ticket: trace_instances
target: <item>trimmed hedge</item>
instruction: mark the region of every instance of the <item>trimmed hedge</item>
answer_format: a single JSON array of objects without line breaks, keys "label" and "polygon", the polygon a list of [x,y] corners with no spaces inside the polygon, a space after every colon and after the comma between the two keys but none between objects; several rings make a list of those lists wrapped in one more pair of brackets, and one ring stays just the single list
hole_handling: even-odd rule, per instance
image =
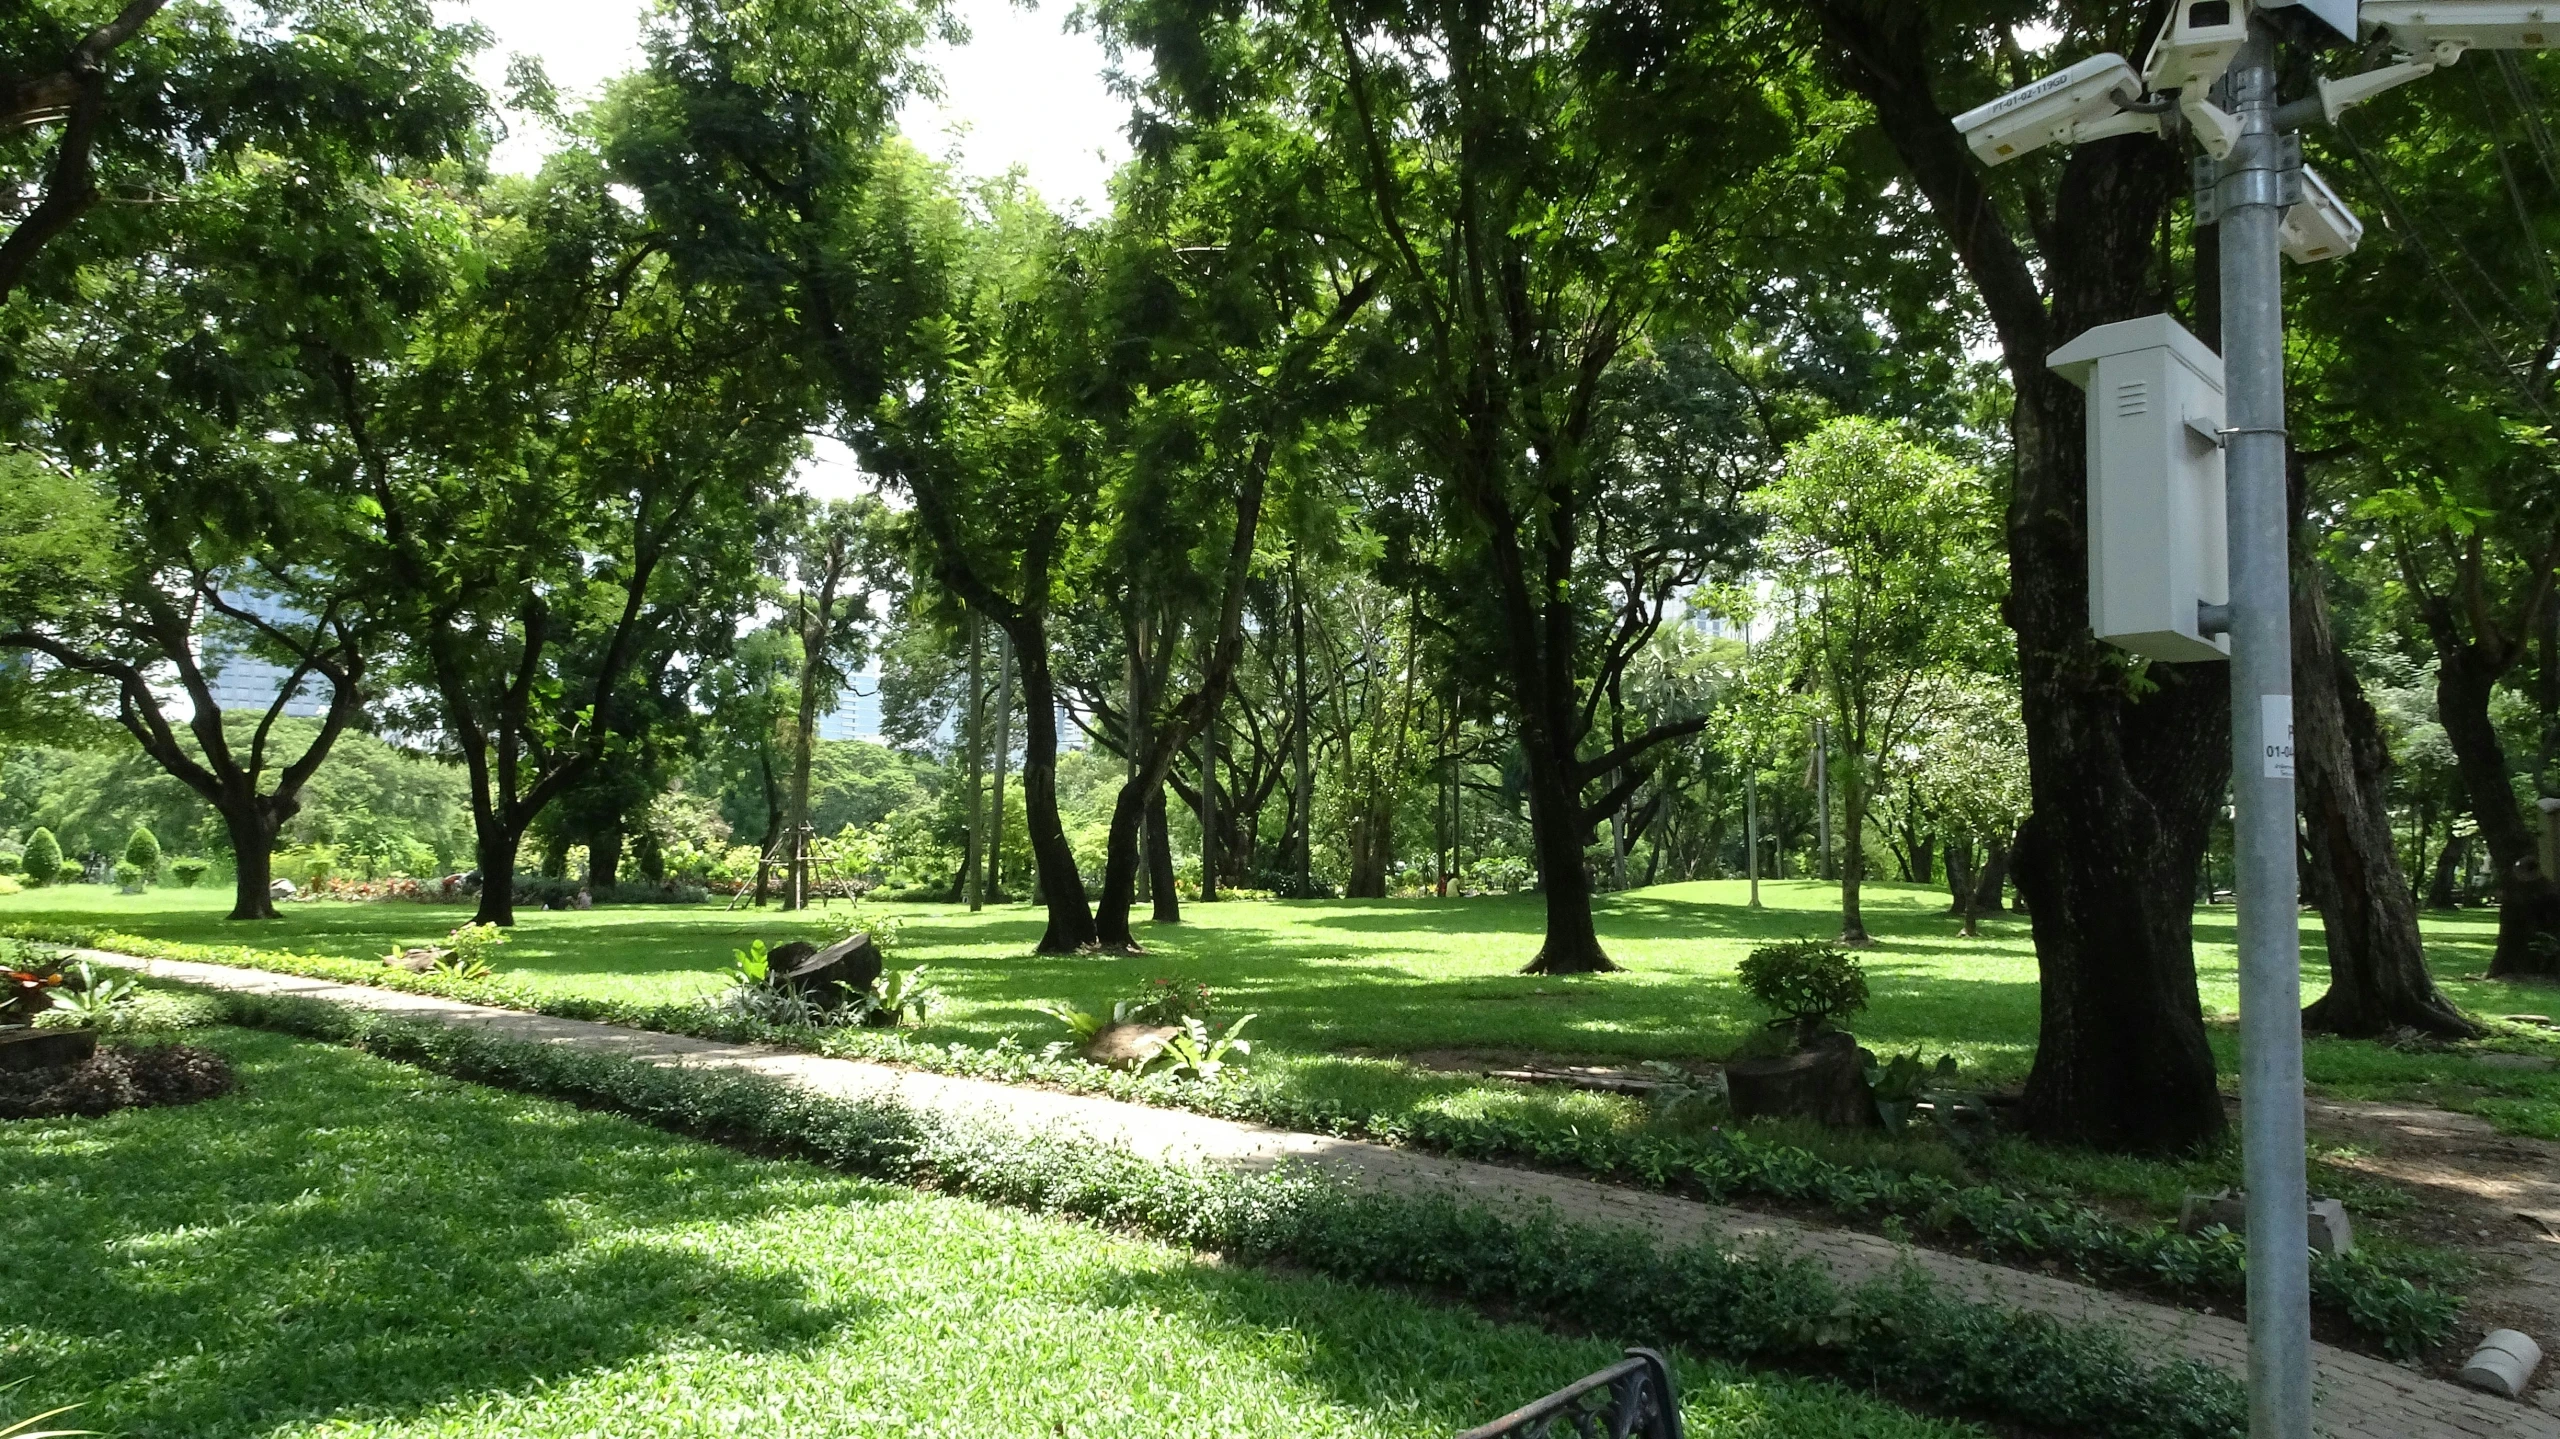
[{"label": "trimmed hedge", "polygon": [[[1717,1202],[1750,1201],[1812,1207],[1858,1224],[1898,1223],[1912,1235],[1998,1261],[2057,1261],[2088,1282],[2188,1299],[2239,1300],[2245,1296],[2245,1242],[2226,1230],[2189,1236],[2168,1225],[2130,1225],[2070,1199],[2043,1199],[1875,1166],[1842,1165],[1794,1145],[1727,1128],[1706,1134],[1634,1133],[1433,1111],[1386,1114],[1361,1110],[1316,1096],[1110,1069],[1013,1049],[924,1044],[896,1031],[778,1027],[700,1005],[640,1005],[537,992],[499,976],[475,982],[329,957],[167,942],[120,934],[17,926],[0,933],[168,958],[248,967],[729,1042],[759,1042],[838,1057],[873,1059],[963,1076],[1039,1084],[1307,1132],[1401,1144],[1461,1158],[1534,1162]],[[2459,1294],[2419,1284],[2415,1261],[2314,1253],[2310,1260],[2314,1304],[2394,1359],[2421,1355],[2450,1339],[2462,1304]]]},{"label": "trimmed hedge", "polygon": [[1706,1243],[1661,1252],[1644,1234],[1575,1224],[1551,1213],[1522,1221],[1451,1199],[1361,1193],[1326,1175],[1295,1169],[1252,1175],[1159,1166],[1122,1149],[919,1111],[889,1098],[841,1101],[753,1075],[656,1065],[367,1013],[300,997],[224,995],[234,1021],[355,1047],[472,1080],[599,1105],[703,1137],[816,1159],[849,1172],[1093,1220],[1255,1262],[1286,1262],[1350,1281],[1411,1286],[1615,1336],[1838,1377],[1935,1410],[1978,1415],[2049,1431],[2164,1439],[2234,1439],[2245,1427],[2245,1395],[2232,1377],[2194,1361],[2151,1362],[2116,1330],[2072,1325],[1951,1298],[1914,1268],[1889,1280],[1844,1289],[1816,1264],[1767,1252],[1732,1254]]}]

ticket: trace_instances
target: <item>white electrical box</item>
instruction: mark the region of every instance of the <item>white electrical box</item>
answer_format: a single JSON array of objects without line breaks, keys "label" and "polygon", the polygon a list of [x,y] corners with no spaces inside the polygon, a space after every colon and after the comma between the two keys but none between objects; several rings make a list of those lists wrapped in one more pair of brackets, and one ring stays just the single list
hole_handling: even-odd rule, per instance
[{"label": "white electrical box", "polygon": [[2227,659],[2228,638],[2201,634],[2199,605],[2228,603],[2227,527],[2221,430],[2225,426],[2222,359],[2167,315],[2154,315],[2093,328],[2051,354],[2048,365],[2087,393],[2089,591],[2092,628],[2101,640],[2160,661]]}]

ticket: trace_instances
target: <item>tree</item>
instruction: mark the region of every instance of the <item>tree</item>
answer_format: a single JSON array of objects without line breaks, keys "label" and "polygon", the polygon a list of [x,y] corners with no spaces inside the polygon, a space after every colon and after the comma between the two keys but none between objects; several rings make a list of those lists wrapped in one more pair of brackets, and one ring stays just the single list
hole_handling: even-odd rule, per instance
[{"label": "tree", "polygon": [[1780,630],[1781,663],[1807,677],[1829,715],[1842,802],[1841,941],[1855,946],[1870,943],[1859,906],[1867,822],[1881,769],[1926,720],[1927,680],[1959,666],[1985,648],[1995,596],[1989,583],[1989,527],[1983,487],[1950,459],[1874,420],[1836,419],[1790,450],[1782,472],[1754,497],[1754,508],[1768,519],[1767,551],[1783,597],[1796,603],[1799,613]]},{"label": "tree", "polygon": [[2152,664],[2138,671],[2095,640],[2088,627],[2084,397],[2047,369],[2044,358],[2071,336],[2096,325],[2156,311],[2176,280],[2155,264],[2170,204],[2188,185],[2178,152],[2144,136],[2095,141],[1986,174],[1951,125],[1953,114],[2013,88],[2050,62],[2021,55],[2010,27],[2038,20],[2057,27],[2057,55],[2141,51],[2160,24],[2157,3],[1980,4],[1977,0],[1814,0],[1800,8],[1802,42],[1840,86],[1866,104],[1893,171],[1858,183],[1917,193],[1987,316],[2014,391],[2006,532],[2010,584],[2003,612],[2015,634],[2035,800],[2018,848],[2015,878],[2031,905],[2041,981],[2041,1031],[2023,1114],[2038,1138],[2123,1150],[2176,1151],[2214,1139],[2226,1127],[2196,989],[2190,897],[2229,771],[2227,682],[2219,667]]},{"label": "tree", "polygon": [[[810,786],[818,720],[823,709],[831,709],[849,674],[861,668],[867,648],[866,626],[880,577],[887,569],[883,510],[875,497],[827,502],[808,518],[787,555],[793,582],[787,601],[789,624],[799,644],[798,684],[787,796],[781,819],[783,837],[811,834]],[[810,862],[805,846],[792,842],[782,908],[799,909],[810,901]]]},{"label": "tree", "polygon": [[684,281],[587,151],[572,149],[498,216],[472,286],[453,292],[417,362],[394,369],[325,356],[359,456],[355,472],[383,522],[370,574],[398,602],[407,673],[431,700],[418,713],[469,773],[481,888],[477,922],[512,924],[514,877],[523,837],[549,804],[612,760],[650,742],[643,709],[676,717],[693,670],[673,657],[732,636],[755,597],[756,529],[803,448],[804,390],[783,358],[736,345],[744,317],[735,292]]},{"label": "tree", "polygon": [[1048,917],[1042,952],[1071,952],[1094,940],[1093,915],[1057,812],[1057,695],[1047,631],[1066,549],[1090,499],[1093,476],[1055,402],[1074,367],[1058,365],[1054,303],[1072,303],[1074,276],[1051,288],[1062,237],[1053,219],[1025,196],[1004,199],[972,249],[959,202],[936,168],[886,137],[897,104],[918,82],[913,48],[928,34],[925,16],[892,0],[794,0],[777,6],[674,0],[649,35],[650,69],[618,90],[600,121],[617,174],[638,191],[684,273],[749,287],[759,318],[744,328],[792,356],[824,387],[831,423],[869,469],[913,498],[929,580],[1007,631],[1020,669],[1026,736],[1021,780],[1026,819]]},{"label": "tree", "polygon": [[1986,897],[1997,907],[1996,879],[1987,896],[1975,858],[2003,851],[2028,811],[2031,793],[2026,746],[2014,686],[2003,678],[1972,674],[1935,677],[1918,705],[1923,715],[1909,784],[1947,841],[1949,890],[1965,936],[1975,937]]},{"label": "tree", "polygon": [[[375,517],[341,482],[349,452],[333,393],[303,366],[314,351],[374,355],[393,345],[450,274],[444,208],[407,179],[377,180],[351,155],[340,172],[316,174],[272,164],[213,173],[194,191],[193,219],[152,262],[102,262],[88,270],[86,303],[53,308],[28,346],[14,405],[20,442],[92,496],[41,519],[51,529],[98,527],[61,545],[100,544],[114,568],[101,584],[49,600],[23,591],[0,600],[0,644],[26,650],[104,686],[120,723],[148,755],[222,813],[236,861],[235,919],[274,918],[268,858],[311,777],[362,713],[382,609],[356,564]],[[285,676],[261,714],[226,718],[214,691],[221,667],[233,657],[270,660]],[[323,721],[296,750],[277,723],[291,704],[318,700]],[[0,544],[42,549],[41,530]]]},{"label": "tree", "polygon": [[[410,0],[292,0],[263,7],[262,23],[249,23],[227,6],[147,0],[33,0],[0,9],[0,165],[14,193],[34,198],[0,245],[0,302],[35,278],[50,292],[68,293],[81,263],[165,246],[173,233],[147,206],[124,207],[80,250],[55,246],[114,189],[129,197],[175,198],[210,170],[275,159],[307,172],[332,172],[356,156],[423,161],[459,155],[487,106],[465,63],[481,37],[472,26],[437,26],[427,5]],[[58,124],[61,132],[49,148],[34,140],[34,133]]]},{"label": "tree", "polygon": [[1660,624],[1665,596],[1697,580],[1733,527],[1697,522],[1717,509],[1716,477],[1695,477],[1689,505],[1605,521],[1603,386],[1614,365],[1670,310],[1731,304],[1725,260],[1759,211],[1785,187],[1798,94],[1759,64],[1748,22],[1736,7],[1699,7],[1722,43],[1678,50],[1667,69],[1628,60],[1647,21],[1629,12],[1498,4],[1459,9],[1385,1],[1341,8],[1280,2],[1242,11],[1169,0],[1134,0],[1107,8],[1105,23],[1157,57],[1144,124],[1176,133],[1252,106],[1303,116],[1329,159],[1328,182],[1294,221],[1384,274],[1367,365],[1379,395],[1371,447],[1391,472],[1423,481],[1407,505],[1415,532],[1446,542],[1412,547],[1413,559],[1442,572],[1431,609],[1480,639],[1469,659],[1516,720],[1548,926],[1532,972],[1612,969],[1593,928],[1584,852],[1593,827],[1619,809],[1646,753],[1701,726],[1694,716],[1589,754],[1608,683]]},{"label": "tree", "polygon": [[[2560,308],[2549,279],[2560,240],[2560,174],[2551,169],[2537,94],[2556,74],[2548,60],[2499,55],[2468,84],[2414,87],[2339,127],[2336,166],[2362,204],[2386,218],[2350,276],[2312,277],[2299,304],[2311,318],[2306,410],[2324,444],[2319,470],[2357,543],[2372,542],[2394,561],[2387,600],[2425,636],[2436,657],[2436,709],[2499,890],[2499,934],[2491,976],[2560,976],[2560,806],[2545,802],[2560,795],[2560,487],[2560,398],[2551,364]],[[2470,1025],[2435,993],[2408,938],[2415,920],[2388,913],[2341,913],[2339,928],[2353,940],[2380,933],[2397,941],[2359,960],[2317,1015],[2351,1033],[2397,1022],[2451,1035]],[[2346,852],[2375,849],[2373,810],[2349,792],[2317,813],[2315,841]],[[2519,746],[2501,734],[2491,712],[2502,687],[2521,687],[2540,724]],[[2351,777],[2380,763],[2379,735],[2361,731],[2335,746],[2330,771]],[[2343,719],[2362,731],[2361,696],[2342,695]],[[2314,895],[2351,904],[2356,885],[2337,883]]]},{"label": "tree", "polygon": [[[1109,407],[1128,454],[1105,501],[1110,569],[1125,577],[1127,671],[1136,684],[1120,722],[1132,771],[1117,801],[1096,920],[1100,942],[1131,948],[1140,825],[1153,825],[1167,779],[1221,709],[1244,651],[1244,614],[1274,469],[1346,396],[1339,342],[1377,297],[1382,269],[1334,254],[1284,221],[1324,186],[1321,158],[1302,133],[1258,112],[1191,129],[1161,157],[1124,175],[1113,263],[1122,307],[1111,326],[1150,346],[1151,366],[1120,381],[1125,399]],[[1171,692],[1177,656],[1188,648],[1197,680],[1184,694]],[[1174,913],[1169,862],[1154,883],[1160,920]]]}]

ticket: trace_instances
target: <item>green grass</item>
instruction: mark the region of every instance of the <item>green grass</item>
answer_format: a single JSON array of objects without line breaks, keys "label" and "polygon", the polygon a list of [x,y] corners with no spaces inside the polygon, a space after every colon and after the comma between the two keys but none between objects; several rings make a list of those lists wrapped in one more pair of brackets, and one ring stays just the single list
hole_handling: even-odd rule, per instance
[{"label": "green grass", "polygon": [[[82,1120],[0,1122],[0,1193],[15,1221],[0,1258],[0,1378],[30,1381],[8,1395],[22,1412],[86,1400],[76,1420],[107,1432],[201,1436],[837,1434],[1448,1435],[1611,1360],[1608,1342],[1559,1337],[1365,1288],[1233,1266],[1096,1229],[715,1149],[613,1117],[454,1082],[384,1060],[262,1033],[216,1029],[189,1036],[228,1053],[245,1079],[242,1094],[199,1106]],[[1826,1385],[1683,1361],[1689,1431],[1702,1436],[1947,1436],[1971,1434]]]},{"label": "green grass", "polygon": [[[1828,933],[1837,897],[1827,886],[1798,881],[1763,884],[1768,908],[1749,911],[1740,881],[1667,885],[1602,899],[1599,930],[1626,974],[1550,979],[1515,973],[1535,949],[1542,910],[1536,898],[1232,903],[1187,906],[1181,927],[1140,926],[1151,954],[1119,957],[1035,957],[1040,916],[1021,905],[971,915],[953,905],[875,905],[903,920],[912,961],[930,963],[952,1004],[927,1027],[925,1038],[988,1045],[1006,1034],[1042,1039],[1053,1023],[1027,1008],[1037,998],[1106,1002],[1153,974],[1180,973],[1205,980],[1236,1010],[1254,1010],[1262,1044],[1282,1054],[1410,1054],[1435,1050],[1518,1051],[1620,1059],[1720,1056],[1762,1021],[1733,978],[1736,965],[1754,943]],[[1955,1053],[1970,1073],[1997,1082],[2024,1077],[2038,1028],[2036,963],[2023,917],[1989,919],[1982,939],[1962,939],[1934,889],[1871,883],[1865,908],[1879,944],[1864,956],[1875,1002],[1854,1026],[1874,1049]],[[544,991],[646,1003],[680,1001],[711,992],[734,947],[826,929],[827,911],[805,919],[707,907],[525,913],[499,963],[510,978]],[[202,890],[123,896],[103,886],[73,886],[0,897],[0,922],[99,924],[150,937],[372,959],[396,942],[431,937],[468,917],[458,906],[296,904],[275,924],[237,925],[220,918],[228,895]],[[2305,1060],[2312,1080],[2341,1094],[2551,1112],[2539,1121],[2560,1138],[2560,1076],[2484,1066],[2470,1052],[2404,1054],[2366,1043],[2314,1039]],[[2494,937],[2494,915],[2429,916],[2430,960],[2445,991],[2475,1014],[2554,1011],[2560,990],[2478,982]],[[2236,974],[2231,910],[2197,911],[2199,987],[2226,1072],[2235,1057]],[[2560,1057],[2560,1038],[2507,1026],[2495,1046]],[[2315,919],[2305,932],[2305,994],[2325,986],[2325,960]]]}]

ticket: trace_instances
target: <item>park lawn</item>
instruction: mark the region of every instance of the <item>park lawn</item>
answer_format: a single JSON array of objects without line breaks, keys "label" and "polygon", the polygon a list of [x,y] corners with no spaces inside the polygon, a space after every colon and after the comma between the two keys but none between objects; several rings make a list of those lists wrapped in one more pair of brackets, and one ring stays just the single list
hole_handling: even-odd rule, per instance
[{"label": "park lawn", "polygon": [[[0,1258],[0,1379],[17,1414],[79,1401],[78,1425],[116,1433],[212,1436],[391,1435],[1418,1435],[1446,1436],[1613,1360],[1615,1348],[1353,1286],[1237,1266],[1081,1225],[728,1152],[603,1114],[472,1086],[353,1052],[246,1030],[208,1029],[187,1037],[227,1053],[244,1078],[241,1093],[197,1106],[83,1119],[0,1122],[0,1195],[16,1219]],[[1916,1417],[1839,1388],[1690,1359],[1679,1364],[1692,1434],[1953,1439],[1977,1430]]]},{"label": "park lawn", "polygon": [[[1229,1013],[1255,1013],[1252,1085],[1274,1097],[1274,1111],[1364,1114],[1370,1132],[1393,1132],[1398,1118],[1429,1109],[1537,1127],[1641,1127],[1650,1116],[1641,1104],[1612,1096],[1506,1085],[1461,1072],[1466,1062],[1531,1053],[1617,1061],[1721,1056],[1763,1023],[1734,976],[1753,944],[1831,932],[1837,891],[1808,881],[1763,884],[1766,908],[1751,911],[1743,882],[1672,884],[1602,898],[1599,929],[1625,973],[1552,979],[1516,973],[1536,946],[1543,912],[1535,895],[1441,900],[1238,902],[1186,906],[1181,926],[1143,926],[1144,956],[1035,956],[1041,917],[1025,906],[865,905],[901,921],[905,962],[928,963],[948,1001],[918,1033],[927,1042],[991,1045],[1011,1037],[1035,1049],[1061,1032],[1030,1003],[1056,997],[1101,1011],[1153,975],[1185,975],[1209,984]],[[2011,1084],[2025,1077],[2038,1024],[2036,968],[2025,918],[1999,915],[1968,941],[1928,887],[1871,883],[1865,911],[1878,943],[1864,955],[1874,1002],[1853,1027],[1879,1053],[1956,1054],[1972,1083]],[[710,905],[525,913],[498,960],[505,977],[539,992],[644,1003],[682,1002],[714,992],[731,951],[751,939],[830,934],[852,922],[849,905],[791,916]],[[128,897],[101,886],[69,886],[0,898],[0,922],[109,928],[157,939],[372,959],[399,942],[427,939],[468,918],[463,907],[399,903],[287,905],[279,922],[247,926],[222,919],[227,893],[165,889]],[[2510,1132],[2560,1140],[2560,1072],[2502,1067],[2473,1046],[2406,1052],[2367,1042],[2313,1039],[2305,1068],[2316,1089],[2341,1097],[2414,1101],[2483,1114]],[[2060,1187],[2166,1216],[2187,1190],[2237,1182],[2235,1152],[2170,1165],[2107,1161],[2009,1143],[1987,1162],[1938,1145],[1809,1132],[1803,1141],[1838,1159]],[[2470,980],[2488,962],[2493,915],[2429,916],[2431,960],[2448,992],[2473,1013],[2552,1012],[2560,992]],[[2226,1083],[2236,1072],[2236,977],[2230,909],[2197,911],[2199,984]],[[2560,1059],[2560,1036],[2508,1024],[2489,1047]],[[2306,928],[2306,994],[2326,982],[2316,918]]]},{"label": "park lawn", "polygon": [[[1458,1050],[1630,1059],[1720,1056],[1763,1022],[1733,977],[1754,944],[1831,932],[1837,890],[1808,881],[1764,882],[1765,909],[1747,909],[1742,881],[1671,884],[1601,898],[1598,929],[1625,974],[1545,979],[1516,973],[1536,947],[1542,911],[1538,897],[1188,904],[1181,926],[1140,925],[1146,956],[1034,956],[1041,916],[1022,904],[971,914],[956,905],[868,904],[902,921],[908,961],[930,964],[949,1003],[924,1030],[924,1038],[987,1045],[1006,1035],[1039,1039],[1053,1023],[1028,1008],[1033,1000],[1064,998],[1101,1006],[1156,974],[1182,974],[1207,982],[1233,1010],[1257,1013],[1254,1031],[1267,1047],[1293,1053],[1409,1055]],[[1872,1048],[1955,1054],[1969,1072],[1999,1083],[2024,1077],[2038,1029],[2036,965],[2024,917],[1989,917],[1979,939],[1962,939],[1934,888],[1870,882],[1864,910],[1878,945],[1864,953],[1874,1004],[1854,1025]],[[800,917],[714,905],[523,913],[499,964],[510,978],[537,990],[641,1003],[683,1002],[716,991],[731,951],[753,938],[823,937],[850,922],[843,903]],[[0,922],[101,926],[155,938],[371,959],[400,942],[428,939],[469,917],[463,906],[293,903],[274,924],[237,925],[222,918],[228,892],[161,889],[130,896],[83,884],[0,897]],[[2437,1088],[2441,1097],[2560,1098],[2523,1071],[2481,1066],[2465,1054],[2401,1054],[2371,1044],[2312,1041],[2311,1078],[2353,1094]],[[2554,1010],[2560,990],[2478,982],[2495,934],[2492,914],[2427,917],[2431,964],[2447,993],[2475,1015]],[[2237,997],[2232,911],[2219,905],[2196,911],[2198,986],[2228,1070]],[[2306,996],[2326,984],[2316,916],[2304,932]],[[2509,1026],[2497,1045],[2560,1055],[2560,1045]]]}]

